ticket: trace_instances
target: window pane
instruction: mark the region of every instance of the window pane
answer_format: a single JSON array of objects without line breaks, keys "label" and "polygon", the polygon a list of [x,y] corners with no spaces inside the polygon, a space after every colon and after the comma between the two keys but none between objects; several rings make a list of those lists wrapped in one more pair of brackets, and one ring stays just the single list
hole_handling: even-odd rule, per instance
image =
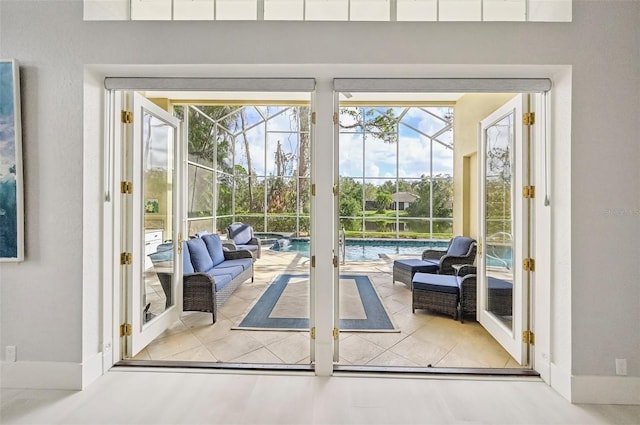
[{"label": "window pane", "polygon": [[297,197],[296,178],[286,178],[277,177],[273,178],[268,178],[267,197],[267,207],[269,213],[290,213],[295,215],[296,211],[296,202]]},{"label": "window pane", "polygon": [[291,20],[300,21],[304,19],[303,0],[265,0],[264,5],[264,20]]},{"label": "window pane", "polygon": [[199,232],[206,231],[210,233],[215,233],[213,225],[213,218],[197,220],[190,220],[188,223],[188,236],[195,236],[195,234]]},{"label": "window pane", "polygon": [[256,0],[217,0],[216,7],[216,20],[257,20],[257,4]]},{"label": "window pane", "polygon": [[[249,129],[245,132],[239,131],[235,138],[235,157],[236,171],[238,166],[242,167],[245,174],[254,174],[260,176],[264,176],[266,171],[265,166],[265,125],[259,122],[255,127],[251,128],[250,127],[256,123],[252,116],[245,119],[245,128]],[[273,168],[273,154],[266,160],[271,162]]]},{"label": "window pane", "polygon": [[438,11],[438,7],[437,0],[397,0],[397,21],[437,21],[438,17],[437,15]]},{"label": "window pane", "polygon": [[172,0],[131,0],[131,20],[171,20],[172,6]]},{"label": "window pane", "polygon": [[397,143],[389,143],[369,134],[365,135],[364,152],[364,163],[365,169],[363,174],[367,177],[391,177],[396,175],[396,157]]},{"label": "window pane", "polygon": [[231,176],[221,173],[217,173],[217,207],[216,216],[226,215],[230,215],[233,213],[232,208],[233,179]]},{"label": "window pane", "polygon": [[174,0],[174,20],[214,20],[214,0]]},{"label": "window pane", "polygon": [[430,151],[431,141],[423,136],[418,135],[416,132],[409,130],[405,131],[403,129],[399,143],[399,168],[398,175],[402,178],[414,178],[430,174],[430,161],[431,153]]},{"label": "window pane", "polygon": [[351,0],[350,3],[351,7],[350,16],[350,20],[355,21],[389,21],[390,15],[390,9],[389,0]]},{"label": "window pane", "polygon": [[453,175],[453,149],[452,149],[437,142],[433,142],[433,176],[444,175]]},{"label": "window pane", "polygon": [[400,234],[400,238],[409,238],[426,239],[431,237],[430,230],[430,220],[426,219],[420,219],[400,218],[398,228]]},{"label": "window pane", "polygon": [[262,214],[258,215],[252,214],[254,215],[236,215],[234,222],[240,222],[251,225],[255,233],[256,232],[265,232],[264,223],[264,218]]},{"label": "window pane", "polygon": [[267,175],[276,176],[292,176],[297,172],[298,164],[298,133],[270,133],[267,134],[267,160],[266,164],[267,170]]},{"label": "window pane", "polygon": [[572,22],[572,0],[529,0],[529,21],[546,22]]},{"label": "window pane", "polygon": [[328,21],[341,20],[345,21],[348,20],[348,0],[306,0],[306,14],[305,19],[309,20]]},{"label": "window pane", "polygon": [[235,201],[235,214],[246,213],[260,213],[264,212],[264,178],[260,178],[244,176],[236,176]]},{"label": "window pane", "polygon": [[301,214],[310,214],[310,178],[299,178],[299,210]]},{"label": "window pane", "polygon": [[439,21],[481,21],[481,0],[440,0],[439,5]]},{"label": "window pane", "polygon": [[210,217],[214,215],[213,206],[213,172],[203,168],[189,164],[188,167],[188,190],[187,194],[188,218],[201,217]]},{"label": "window pane", "polygon": [[526,4],[525,0],[484,0],[483,7],[483,20],[488,21],[526,21]]}]

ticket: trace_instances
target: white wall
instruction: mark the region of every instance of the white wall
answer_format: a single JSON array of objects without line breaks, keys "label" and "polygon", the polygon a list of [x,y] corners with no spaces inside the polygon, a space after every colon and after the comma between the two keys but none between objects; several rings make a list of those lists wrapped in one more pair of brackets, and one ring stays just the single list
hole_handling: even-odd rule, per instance
[{"label": "white wall", "polygon": [[[573,23],[405,23],[253,22],[82,22],[82,1],[3,0],[0,4],[0,55],[20,61],[23,99],[26,230],[26,262],[0,265],[0,349],[9,344],[18,346],[18,363],[2,363],[3,386],[79,387],[91,380],[102,337],[101,285],[96,252],[82,252],[83,240],[92,251],[97,245],[90,235],[99,232],[95,216],[102,206],[97,172],[87,167],[99,161],[98,118],[83,117],[84,111],[95,110],[95,105],[83,105],[85,66],[100,64],[162,65],[112,68],[128,74],[221,75],[236,76],[239,69],[251,74],[296,72],[301,75],[360,76],[392,75],[415,76],[547,76],[567,64],[573,68],[559,75],[565,95],[558,109],[571,112],[571,122],[554,122],[552,226],[554,230],[551,293],[553,310],[549,332],[552,343],[551,364],[566,387],[571,378],[574,401],[603,401],[603,392],[610,386],[637,388],[640,377],[640,246],[640,144],[637,139],[640,132],[640,2],[628,1],[606,2],[574,1]],[[630,377],[621,384],[615,377],[614,358],[627,358]],[[605,379],[608,386],[602,390],[584,390]],[[96,92],[99,86],[89,84],[88,92]],[[629,400],[621,393],[614,401]],[[571,236],[569,248],[562,234]],[[48,375],[34,372],[46,368]],[[255,67],[250,64],[274,64]]]}]

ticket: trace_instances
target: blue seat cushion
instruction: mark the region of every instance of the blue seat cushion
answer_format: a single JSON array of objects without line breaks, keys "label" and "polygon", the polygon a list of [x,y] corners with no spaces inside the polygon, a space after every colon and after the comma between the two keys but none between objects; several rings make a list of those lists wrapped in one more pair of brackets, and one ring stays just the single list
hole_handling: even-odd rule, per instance
[{"label": "blue seat cushion", "polygon": [[459,279],[455,276],[424,273],[417,272],[414,276],[412,282],[413,289],[423,290],[427,291],[457,294],[459,293]]},{"label": "blue seat cushion", "polygon": [[231,275],[229,274],[219,274],[214,276],[213,276],[215,284],[215,287],[216,291],[219,291],[229,284],[232,280],[233,279]]},{"label": "blue seat cushion", "polygon": [[492,290],[506,290],[511,291],[513,287],[512,283],[508,281],[503,280],[492,277],[487,277],[488,283],[488,288]]},{"label": "blue seat cushion", "polygon": [[234,223],[229,226],[229,237],[233,240],[236,245],[243,245],[249,243],[253,236],[253,231],[250,225],[241,223]]},{"label": "blue seat cushion", "polygon": [[195,270],[191,262],[190,253],[186,242],[184,242],[183,245],[183,273],[186,274],[195,273]]},{"label": "blue seat cushion", "polygon": [[437,272],[439,268],[439,263],[434,261],[429,260],[413,259],[405,259],[403,260],[398,260],[394,261],[394,266],[404,269],[414,271],[426,273]]},{"label": "blue seat cushion", "polygon": [[236,266],[240,266],[245,270],[246,270],[252,266],[253,262],[254,261],[250,258],[241,258],[239,259],[227,260],[220,264],[215,267],[216,268],[223,268]]},{"label": "blue seat cushion", "polygon": [[217,266],[206,273],[210,274],[214,276],[226,274],[231,276],[233,278],[237,277],[241,273],[243,272],[243,268],[240,264],[235,266],[231,266],[227,267],[221,266]]},{"label": "blue seat cushion", "polygon": [[447,252],[447,255],[454,256],[462,257],[467,255],[471,246],[473,239],[467,237],[457,236],[453,240]]},{"label": "blue seat cushion", "polygon": [[220,238],[217,234],[208,234],[202,236],[202,240],[203,240],[205,244],[212,262],[212,267],[216,266],[220,264],[225,261],[223,249],[222,242]]},{"label": "blue seat cushion", "polygon": [[203,239],[199,238],[195,238],[187,241],[187,245],[193,266],[196,272],[206,272],[212,268],[213,268],[214,264],[207,248]]}]

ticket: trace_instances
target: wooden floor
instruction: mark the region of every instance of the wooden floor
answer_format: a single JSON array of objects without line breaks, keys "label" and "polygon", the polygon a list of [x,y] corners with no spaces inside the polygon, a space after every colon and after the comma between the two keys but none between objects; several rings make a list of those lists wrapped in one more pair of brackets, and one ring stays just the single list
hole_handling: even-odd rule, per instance
[{"label": "wooden floor", "polygon": [[4,424],[309,424],[578,424],[638,424],[640,420],[640,406],[586,405],[572,405],[544,383],[534,378],[521,378],[517,380],[406,378],[350,376],[317,377],[299,373],[293,376],[256,374],[150,371],[112,370],[82,391],[24,390],[1,389],[0,422]]},{"label": "wooden floor", "polygon": [[[513,368],[521,367],[486,331],[480,324],[470,319],[462,323],[448,316],[421,310],[411,311],[411,292],[405,284],[392,282],[392,257],[372,261],[350,262],[341,266],[341,273],[366,275],[371,280],[391,319],[400,331],[396,333],[354,332],[340,332],[340,365],[359,365],[393,367]],[[265,248],[261,259],[256,262],[254,283],[247,282],[240,286],[219,310],[218,321],[213,325],[209,313],[188,312],[166,332],[135,356],[135,360],[157,360],[209,362],[288,364],[310,364],[310,340],[308,332],[275,331],[253,331],[233,329],[278,273],[309,273],[308,259],[291,253],[274,252]],[[164,306],[164,298],[160,302]]]}]

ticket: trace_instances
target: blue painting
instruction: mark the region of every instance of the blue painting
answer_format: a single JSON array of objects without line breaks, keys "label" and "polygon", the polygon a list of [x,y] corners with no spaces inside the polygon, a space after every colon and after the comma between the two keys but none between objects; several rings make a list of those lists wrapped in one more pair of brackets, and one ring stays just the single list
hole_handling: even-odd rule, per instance
[{"label": "blue painting", "polygon": [[19,69],[15,60],[0,60],[0,261],[22,261],[24,253],[23,244],[23,229],[22,170],[21,137],[19,93]]}]

